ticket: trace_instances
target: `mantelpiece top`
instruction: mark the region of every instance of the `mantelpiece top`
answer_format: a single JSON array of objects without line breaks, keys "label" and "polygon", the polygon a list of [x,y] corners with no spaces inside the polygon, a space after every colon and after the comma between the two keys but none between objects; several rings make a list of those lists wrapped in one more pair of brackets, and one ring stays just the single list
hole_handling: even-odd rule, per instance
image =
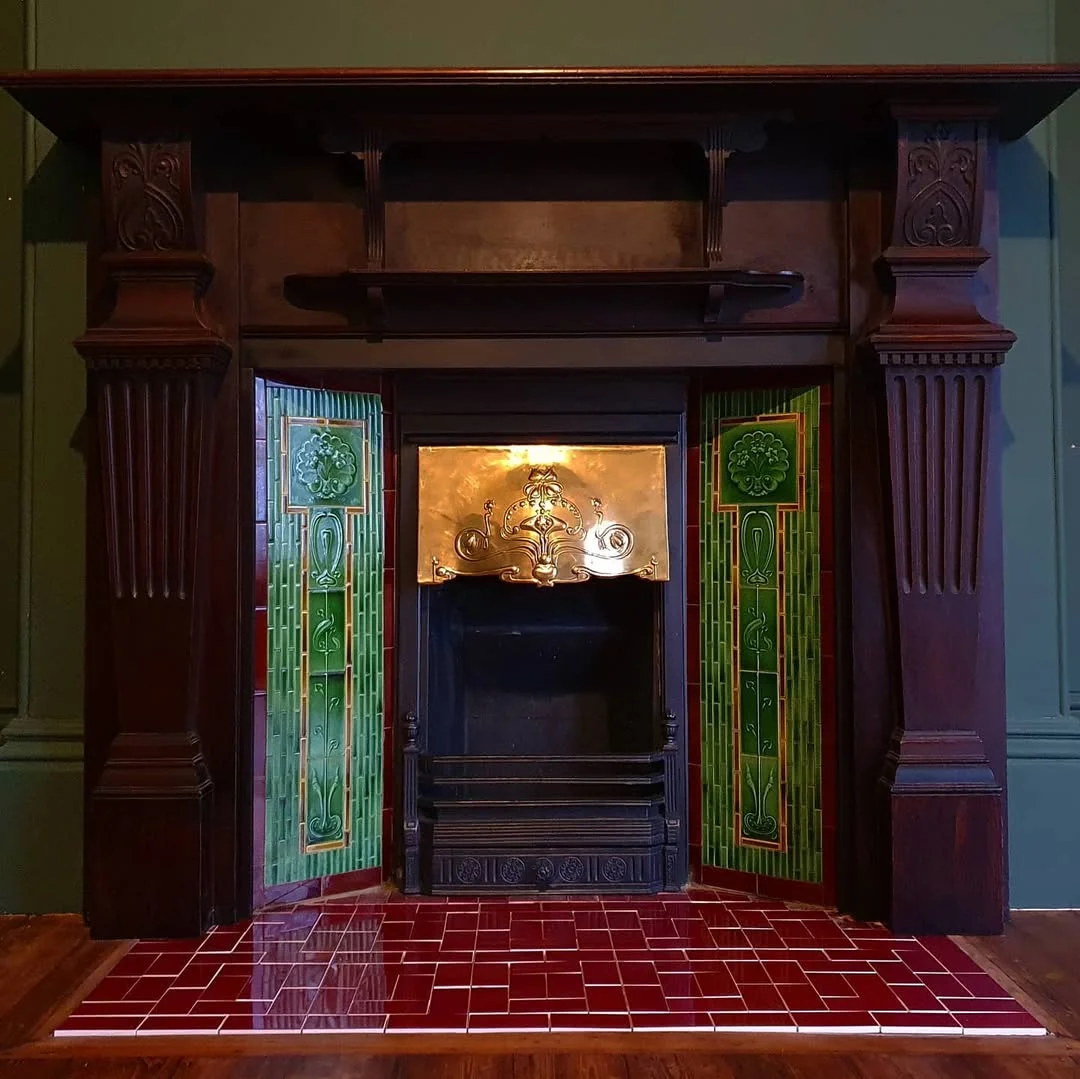
[{"label": "mantelpiece top", "polygon": [[96,142],[104,129],[170,127],[181,125],[188,129],[270,123],[276,129],[300,133],[334,119],[368,126],[406,117],[428,117],[425,134],[451,133],[463,118],[533,115],[552,118],[588,115],[672,119],[768,112],[859,126],[885,116],[893,106],[954,106],[970,115],[993,115],[1003,139],[1019,138],[1080,87],[1080,65],[1011,65],[1007,66],[870,66],[515,69],[309,69],[38,71],[0,74],[0,85],[59,138],[90,144]]}]

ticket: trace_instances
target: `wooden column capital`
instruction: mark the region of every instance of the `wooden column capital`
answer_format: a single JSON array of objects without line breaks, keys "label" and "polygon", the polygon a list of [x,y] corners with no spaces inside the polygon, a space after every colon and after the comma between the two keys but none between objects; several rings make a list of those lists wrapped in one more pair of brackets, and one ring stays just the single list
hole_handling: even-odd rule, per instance
[{"label": "wooden column capital", "polygon": [[956,111],[921,108],[897,108],[897,166],[891,236],[881,258],[893,281],[892,311],[868,342],[881,367],[887,425],[900,677],[896,727],[882,776],[892,855],[892,925],[899,932],[945,933],[975,926],[988,933],[1001,930],[1006,901],[1004,866],[1003,640],[992,619],[1001,606],[1000,515],[996,490],[998,369],[1015,336],[980,313],[974,294],[975,276],[990,256],[982,244],[984,195],[992,146],[988,120]]},{"label": "wooden column capital", "polygon": [[203,931],[211,917],[209,814],[214,784],[201,748],[198,709],[202,635],[201,552],[205,539],[215,393],[232,348],[206,321],[200,304],[214,267],[196,246],[198,205],[192,182],[190,142],[104,142],[102,147],[102,179],[107,250],[99,259],[116,295],[110,315],[75,342],[87,365],[92,428],[98,447],[96,478],[89,493],[103,526],[103,572],[107,579],[108,625],[91,628],[109,635],[113,661],[110,715],[88,706],[88,722],[107,725],[113,733],[103,765],[88,776],[87,910],[96,935],[137,934],[141,926],[191,935]]}]

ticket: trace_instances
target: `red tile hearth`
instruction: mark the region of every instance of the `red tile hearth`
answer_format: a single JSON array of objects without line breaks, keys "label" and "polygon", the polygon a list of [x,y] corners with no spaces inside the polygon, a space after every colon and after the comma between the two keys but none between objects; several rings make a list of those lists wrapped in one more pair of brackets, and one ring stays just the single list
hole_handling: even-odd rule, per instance
[{"label": "red tile hearth", "polygon": [[949,939],[892,937],[885,929],[823,911],[696,888],[686,893],[643,898],[416,899],[395,893],[318,902],[268,910],[239,925],[216,929],[198,941],[139,941],[57,1030],[55,1036],[127,1035],[515,1031],[737,1031],[1044,1035],[1044,1027]]}]

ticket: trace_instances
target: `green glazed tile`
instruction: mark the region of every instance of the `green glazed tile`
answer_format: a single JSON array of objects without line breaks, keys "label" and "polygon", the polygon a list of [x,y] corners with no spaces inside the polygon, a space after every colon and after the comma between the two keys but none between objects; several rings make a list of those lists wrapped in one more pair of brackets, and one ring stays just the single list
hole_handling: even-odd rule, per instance
[{"label": "green glazed tile", "polygon": [[[383,610],[382,411],[379,396],[267,385],[268,561],[268,628],[265,882],[267,886],[380,866],[382,853]],[[307,685],[301,685],[303,641],[307,654]],[[302,564],[304,520],[307,524],[307,567]],[[302,723],[302,704],[307,701],[307,719]]]},{"label": "green glazed tile", "polygon": [[[818,511],[820,496],[818,471],[820,390],[813,388],[804,391],[776,390],[707,394],[701,408],[701,655],[703,858],[705,864],[815,883],[821,879],[820,639]],[[738,785],[742,829],[736,829],[734,746],[737,727],[733,692],[733,615],[739,609],[739,741],[741,760]],[[756,690],[769,675],[761,701],[780,697],[775,675],[783,667],[786,774],[780,775],[779,716],[775,705],[761,706],[747,689],[747,676]],[[732,555],[738,543],[740,579],[732,580]],[[805,443],[800,456],[795,413],[801,417]],[[778,845],[783,823],[787,846],[770,850],[758,843]],[[769,524],[776,525],[775,550],[769,554]],[[779,504],[797,504],[802,490],[801,509],[774,509]],[[739,446],[739,439],[756,432],[761,436]],[[727,511],[716,512],[716,491]]]}]

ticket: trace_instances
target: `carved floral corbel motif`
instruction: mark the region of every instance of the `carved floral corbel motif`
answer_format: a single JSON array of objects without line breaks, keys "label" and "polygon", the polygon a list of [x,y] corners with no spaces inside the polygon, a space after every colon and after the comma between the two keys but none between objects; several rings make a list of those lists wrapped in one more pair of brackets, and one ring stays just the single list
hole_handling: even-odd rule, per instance
[{"label": "carved floral corbel motif", "polygon": [[893,243],[915,247],[953,247],[978,245],[981,231],[983,188],[982,180],[985,169],[985,135],[979,122],[926,121],[904,124],[900,143],[901,165],[900,174],[904,179],[903,197],[898,200],[898,220]]},{"label": "carved floral corbel motif", "polygon": [[108,239],[113,250],[131,252],[164,252],[196,248],[191,176],[190,143],[105,143],[102,166],[104,189],[106,193]]}]

